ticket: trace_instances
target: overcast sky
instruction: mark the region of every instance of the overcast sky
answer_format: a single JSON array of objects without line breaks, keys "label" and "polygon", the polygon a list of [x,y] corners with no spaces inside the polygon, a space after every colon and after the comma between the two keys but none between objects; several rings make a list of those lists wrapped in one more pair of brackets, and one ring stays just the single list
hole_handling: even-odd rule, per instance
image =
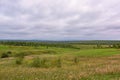
[{"label": "overcast sky", "polygon": [[0,39],[30,39],[49,40],[95,40],[100,39],[104,40],[108,39],[111,40],[116,40],[120,39],[120,0],[0,0]]}]

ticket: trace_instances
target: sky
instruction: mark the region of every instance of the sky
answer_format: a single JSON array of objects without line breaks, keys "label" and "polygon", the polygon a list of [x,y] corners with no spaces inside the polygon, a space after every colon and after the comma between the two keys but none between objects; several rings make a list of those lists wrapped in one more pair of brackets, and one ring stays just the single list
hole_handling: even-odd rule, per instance
[{"label": "sky", "polygon": [[120,0],[0,0],[0,39],[17,39],[34,40],[32,39],[39,40],[119,40],[120,38]]}]

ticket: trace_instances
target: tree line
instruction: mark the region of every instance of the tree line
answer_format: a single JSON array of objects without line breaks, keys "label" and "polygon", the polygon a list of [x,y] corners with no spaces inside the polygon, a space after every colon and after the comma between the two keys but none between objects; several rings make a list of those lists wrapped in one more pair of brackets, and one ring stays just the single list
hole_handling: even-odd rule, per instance
[{"label": "tree line", "polygon": [[0,41],[0,44],[3,45],[7,45],[20,46],[29,46],[36,47],[45,46],[46,48],[53,47],[67,48],[71,48],[78,49],[78,48],[71,45],[72,44],[64,43],[58,43],[54,42],[56,43],[52,42],[53,43],[47,42],[34,42],[30,41],[32,42],[28,41]]},{"label": "tree line", "polygon": [[120,48],[120,41],[112,40],[91,40],[85,41],[87,40],[79,41],[36,41],[26,40],[28,41],[24,40],[1,40],[0,43],[2,45],[6,45],[21,46],[31,46],[35,47],[46,46],[46,48],[53,47],[67,48],[71,48],[80,49],[77,47],[73,46],[73,44],[86,45],[96,45],[97,48],[101,48],[103,44],[104,45],[108,45],[110,49],[111,48]]}]

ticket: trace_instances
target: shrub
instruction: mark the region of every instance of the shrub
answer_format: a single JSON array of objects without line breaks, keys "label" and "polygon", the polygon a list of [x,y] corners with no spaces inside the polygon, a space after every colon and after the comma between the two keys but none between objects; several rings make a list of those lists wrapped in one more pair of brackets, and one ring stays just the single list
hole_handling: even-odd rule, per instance
[{"label": "shrub", "polygon": [[5,52],[1,54],[1,58],[7,58],[8,57],[13,53],[10,51],[6,52]]},{"label": "shrub", "polygon": [[2,53],[1,56],[1,58],[5,58],[9,57],[9,54],[5,53]]},{"label": "shrub", "polygon": [[38,57],[35,58],[34,57],[32,63],[31,61],[31,66],[34,67],[43,67],[43,68],[47,67],[45,63],[46,63],[46,59],[41,59]]},{"label": "shrub", "polygon": [[10,51],[8,51],[7,54],[12,54],[12,52]]}]

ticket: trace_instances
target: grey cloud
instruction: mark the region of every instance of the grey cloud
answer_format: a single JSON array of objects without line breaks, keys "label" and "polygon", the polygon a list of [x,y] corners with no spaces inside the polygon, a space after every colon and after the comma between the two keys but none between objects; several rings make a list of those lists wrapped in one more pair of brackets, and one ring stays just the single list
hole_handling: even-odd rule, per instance
[{"label": "grey cloud", "polygon": [[[119,17],[120,9],[119,11],[120,5],[119,6],[120,2],[119,0],[83,0],[34,0],[19,0],[21,1],[15,0],[1,0],[0,3],[0,38],[6,38],[2,36],[7,36],[5,37],[11,39],[10,35],[14,39],[51,39],[49,40],[54,39],[54,40],[61,39],[87,39],[118,39],[118,35],[120,34],[120,15]],[[107,37],[103,36],[106,35]]]}]

